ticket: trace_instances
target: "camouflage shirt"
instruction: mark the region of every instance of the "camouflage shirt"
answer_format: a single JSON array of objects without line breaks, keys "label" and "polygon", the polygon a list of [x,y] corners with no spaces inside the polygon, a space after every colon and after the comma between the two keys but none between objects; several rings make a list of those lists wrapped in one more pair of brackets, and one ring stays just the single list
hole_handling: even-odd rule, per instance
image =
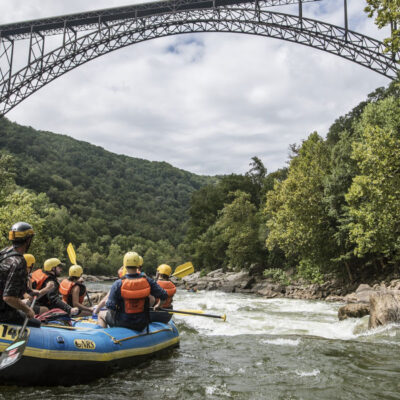
[{"label": "camouflage shirt", "polygon": [[[6,296],[22,298],[27,289],[27,269],[24,257],[18,255],[14,255],[6,258],[0,262],[0,313],[14,309],[4,302],[3,297]],[[12,247],[1,250],[0,255],[0,259],[6,254],[14,250]]]}]

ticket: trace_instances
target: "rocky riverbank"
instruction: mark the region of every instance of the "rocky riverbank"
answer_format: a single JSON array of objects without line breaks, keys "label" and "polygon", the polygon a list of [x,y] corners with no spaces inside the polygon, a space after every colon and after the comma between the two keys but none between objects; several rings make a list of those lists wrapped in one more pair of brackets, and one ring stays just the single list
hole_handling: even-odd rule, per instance
[{"label": "rocky riverbank", "polygon": [[322,284],[309,284],[303,281],[296,281],[288,285],[284,285],[265,278],[261,276],[251,275],[248,271],[234,272],[225,272],[221,269],[217,269],[202,277],[199,271],[186,277],[176,284],[189,290],[218,290],[229,293],[250,293],[269,298],[283,297],[297,299],[323,299],[329,301],[341,301],[345,302],[345,296],[356,289],[355,285],[345,286],[341,282],[334,280],[329,281]]}]

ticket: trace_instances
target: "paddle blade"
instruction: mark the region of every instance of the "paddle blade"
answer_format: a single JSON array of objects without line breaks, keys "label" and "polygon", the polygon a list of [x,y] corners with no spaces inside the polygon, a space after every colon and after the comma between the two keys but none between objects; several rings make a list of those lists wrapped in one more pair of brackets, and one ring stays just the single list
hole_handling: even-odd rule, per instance
[{"label": "paddle blade", "polygon": [[194,267],[192,263],[190,262],[188,262],[178,266],[175,270],[175,272],[171,275],[178,278],[182,278],[194,272]]},{"label": "paddle blade", "polygon": [[18,339],[5,349],[2,353],[0,359],[0,370],[1,370],[10,366],[16,363],[22,356],[26,346],[28,338],[25,339]]},{"label": "paddle blade", "polygon": [[67,247],[67,252],[70,262],[74,265],[76,265],[76,254],[74,249],[72,243],[69,243]]}]

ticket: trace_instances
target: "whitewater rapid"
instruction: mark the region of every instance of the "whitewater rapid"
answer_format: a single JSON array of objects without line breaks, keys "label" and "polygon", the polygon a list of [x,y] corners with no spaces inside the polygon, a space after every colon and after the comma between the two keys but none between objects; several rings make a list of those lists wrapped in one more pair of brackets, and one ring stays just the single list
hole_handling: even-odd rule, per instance
[{"label": "whitewater rapid", "polygon": [[250,335],[257,335],[264,334],[276,336],[276,339],[268,339],[269,343],[288,345],[298,344],[299,339],[287,339],[283,337],[288,335],[305,336],[312,336],[329,339],[350,340],[378,340],[400,346],[400,335],[399,326],[391,325],[374,330],[368,330],[368,316],[358,319],[353,318],[342,321],[338,321],[338,310],[342,303],[330,303],[322,301],[301,300],[278,298],[280,299],[266,299],[249,295],[225,293],[214,291],[200,291],[192,294],[181,289],[174,298],[174,309],[199,310],[209,314],[226,315],[226,322],[212,318],[180,316],[176,313],[174,318],[204,335],[221,335],[232,336],[245,334]]}]

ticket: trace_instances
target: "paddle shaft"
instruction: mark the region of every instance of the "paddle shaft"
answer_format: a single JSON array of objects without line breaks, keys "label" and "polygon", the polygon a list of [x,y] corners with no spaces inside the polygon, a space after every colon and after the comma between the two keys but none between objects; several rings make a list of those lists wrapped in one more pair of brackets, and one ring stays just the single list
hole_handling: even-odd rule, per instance
[{"label": "paddle shaft", "polygon": [[192,312],[179,310],[173,310],[161,308],[159,308],[160,311],[165,312],[172,314],[176,313],[177,314],[192,315],[196,316],[200,316],[214,318],[222,319],[224,321],[226,320],[226,316],[225,314],[221,316],[219,315],[209,314]]},{"label": "paddle shaft", "polygon": [[[24,321],[24,322],[22,326],[21,330],[17,339],[21,338],[26,328],[27,324],[29,320],[29,318],[27,314]],[[37,296],[34,296],[33,301],[30,307],[30,308],[34,309],[33,308],[36,302],[37,298]]]},{"label": "paddle shaft", "polygon": [[93,305],[89,295],[87,291],[86,290],[86,294],[89,304],[89,306],[92,307]]}]

